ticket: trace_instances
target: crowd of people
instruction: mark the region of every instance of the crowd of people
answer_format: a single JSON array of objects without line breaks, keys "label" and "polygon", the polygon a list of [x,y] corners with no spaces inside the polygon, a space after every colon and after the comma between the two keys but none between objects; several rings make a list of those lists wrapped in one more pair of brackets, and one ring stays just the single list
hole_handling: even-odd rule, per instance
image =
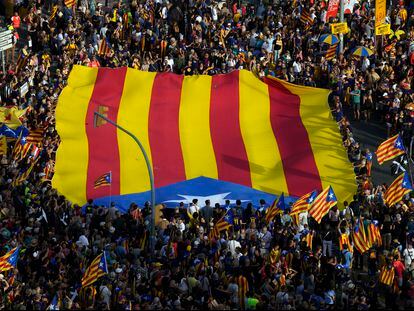
[{"label": "crowd of people", "polygon": [[[319,41],[321,35],[330,33],[329,23],[337,19],[326,20],[327,1],[273,0],[227,1],[201,0],[143,0],[121,1],[78,0],[74,7],[68,7],[60,0],[18,1],[15,14],[0,20],[0,26],[13,30],[14,48],[6,52],[7,68],[0,75],[1,105],[27,109],[22,119],[22,124],[32,132],[42,127],[41,150],[35,163],[32,158],[16,159],[13,150],[17,140],[8,140],[9,150],[0,159],[0,256],[17,246],[22,246],[16,268],[0,273],[0,309],[47,309],[55,298],[59,309],[123,309],[127,310],[154,309],[332,309],[409,308],[414,306],[414,199],[409,195],[393,207],[384,205],[383,194],[387,187],[385,183],[374,184],[371,177],[372,152],[360,145],[353,135],[351,123],[379,120],[390,136],[400,132],[406,146],[411,143],[414,63],[414,10],[403,2],[389,4],[386,20],[399,35],[374,36],[374,1],[361,0],[345,18],[350,30],[344,37],[344,49],[332,59],[326,59],[327,45]],[[342,212],[335,206],[318,225],[306,212],[290,216],[289,209],[266,222],[266,208],[273,202],[261,202],[258,210],[251,205],[218,206],[213,202],[192,202],[189,207],[182,204],[175,209],[164,209],[156,230],[155,250],[149,252],[150,203],[139,210],[134,204],[128,213],[122,214],[113,206],[106,208],[89,201],[85,209],[69,202],[51,187],[50,179],[59,142],[54,113],[58,97],[74,64],[115,67],[126,66],[146,71],[173,72],[186,75],[227,73],[234,70],[249,69],[259,78],[270,75],[293,83],[332,89],[330,104],[350,160],[354,164],[358,191],[351,202],[344,202]],[[375,221],[381,229],[382,242],[373,243],[368,251],[361,255],[354,247],[351,235],[357,220],[367,226]],[[91,261],[105,250],[109,272],[90,286],[82,289],[81,278]],[[215,237],[209,234],[213,226],[229,209],[234,217],[232,227]],[[395,275],[391,285],[379,281],[379,271],[384,267],[394,267]],[[363,45],[376,53],[371,57],[354,57],[353,49]],[[20,173],[33,166],[26,179],[15,182]],[[304,24],[300,17],[305,10],[312,20]],[[343,235],[347,236],[349,245],[339,242]],[[309,233],[314,237],[311,243],[306,238]]]}]

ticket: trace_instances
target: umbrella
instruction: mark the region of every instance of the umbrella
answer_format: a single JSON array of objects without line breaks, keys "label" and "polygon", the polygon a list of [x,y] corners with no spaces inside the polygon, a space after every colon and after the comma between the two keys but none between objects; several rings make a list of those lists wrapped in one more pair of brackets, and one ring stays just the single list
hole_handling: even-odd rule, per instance
[{"label": "umbrella", "polygon": [[403,30],[396,30],[395,32],[392,30],[390,30],[390,34],[389,37],[391,40],[394,36],[395,38],[396,36],[397,40],[400,40],[401,36],[406,34],[405,33]]},{"label": "umbrella", "polygon": [[372,55],[373,53],[373,51],[365,47],[361,46],[359,46],[353,51],[353,55],[361,57],[368,57]]},{"label": "umbrella", "polygon": [[335,35],[331,34],[324,34],[319,38],[319,42],[320,44],[325,43],[331,45],[335,44],[339,42],[339,38]]},{"label": "umbrella", "polygon": [[411,110],[414,110],[414,103],[411,103],[407,105],[406,104],[405,109]]}]

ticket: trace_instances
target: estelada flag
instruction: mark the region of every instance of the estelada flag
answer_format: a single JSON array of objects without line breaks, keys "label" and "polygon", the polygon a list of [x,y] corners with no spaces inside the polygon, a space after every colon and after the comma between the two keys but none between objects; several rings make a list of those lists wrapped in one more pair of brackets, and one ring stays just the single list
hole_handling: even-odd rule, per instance
[{"label": "estelada flag", "polygon": [[329,90],[293,85],[273,78],[265,78],[263,82],[256,78],[251,72],[244,70],[213,76],[184,76],[171,73],[144,72],[133,69],[121,68],[115,69],[74,66],[68,80],[68,84],[61,93],[56,110],[57,128],[61,141],[57,154],[53,186],[74,203],[83,204],[90,198],[107,196],[107,189],[102,187],[94,189],[94,181],[105,172],[112,171],[112,196],[148,191],[150,186],[146,164],[138,148],[130,137],[109,123],[94,124],[94,111],[103,111],[107,117],[133,133],[141,142],[148,155],[154,172],[155,186],[160,187],[202,176],[239,184],[270,193],[300,197],[314,190],[320,191],[331,184],[341,201],[348,200],[356,190],[355,177],[352,166],[348,160],[337,125],[333,119],[328,104]]}]

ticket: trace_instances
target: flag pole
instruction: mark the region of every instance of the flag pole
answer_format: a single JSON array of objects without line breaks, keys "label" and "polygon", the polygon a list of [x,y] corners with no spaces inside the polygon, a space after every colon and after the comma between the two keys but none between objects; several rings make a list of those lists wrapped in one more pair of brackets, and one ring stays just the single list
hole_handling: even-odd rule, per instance
[{"label": "flag pole", "polygon": [[110,173],[110,181],[109,196],[109,203],[108,208],[112,207],[111,206],[112,196],[112,171],[108,172]]},{"label": "flag pole", "polygon": [[151,223],[150,245],[150,257],[154,256],[155,240],[155,191],[153,171],[151,165],[149,158],[146,151],[144,147],[137,137],[129,131],[119,125],[100,113],[96,111],[94,113],[94,126],[96,126],[96,122],[99,117],[106,121],[110,124],[116,127],[125,133],[129,136],[136,142],[144,157],[148,172],[150,181],[151,191],[151,204],[152,208]]},{"label": "flag pole", "polygon": [[[343,23],[344,21],[344,0],[340,0],[340,22]],[[339,52],[342,53],[343,53],[344,42],[343,33],[341,33],[339,34],[340,40],[340,45]]]}]

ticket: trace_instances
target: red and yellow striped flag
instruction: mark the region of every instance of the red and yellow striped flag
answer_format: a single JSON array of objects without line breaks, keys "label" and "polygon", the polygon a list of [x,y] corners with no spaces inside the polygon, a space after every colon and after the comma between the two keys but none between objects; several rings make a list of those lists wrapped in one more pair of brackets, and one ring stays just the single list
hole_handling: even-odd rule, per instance
[{"label": "red and yellow striped flag", "polygon": [[413,190],[408,173],[404,171],[404,173],[397,177],[389,187],[386,191],[384,195],[384,200],[388,206],[391,206],[401,201],[404,196],[405,195]]},{"label": "red and yellow striped flag", "polygon": [[305,240],[307,245],[310,249],[311,251],[313,247],[313,236],[314,236],[313,232],[310,231],[305,237],[304,240]]},{"label": "red and yellow striped flag", "polygon": [[328,213],[331,208],[337,204],[337,199],[335,194],[331,186],[329,186],[317,196],[309,211],[309,214],[314,218],[316,222],[320,223],[323,217]]},{"label": "red and yellow striped flag", "polygon": [[42,143],[43,139],[44,129],[43,127],[40,127],[35,130],[31,131],[30,131],[29,135],[26,138],[26,142],[38,145]]},{"label": "red and yellow striped flag", "polygon": [[369,250],[371,246],[370,242],[367,237],[366,234],[364,225],[362,220],[358,219],[356,222],[353,232],[353,237],[354,245],[358,252],[362,254]]},{"label": "red and yellow striped flag", "polygon": [[338,44],[340,43],[336,43],[332,45],[327,49],[326,54],[325,56],[326,60],[332,60],[336,55],[338,48]]},{"label": "red and yellow striped flag", "polygon": [[273,78],[257,79],[251,72],[244,70],[213,76],[185,76],[168,73],[143,72],[134,69],[120,68],[115,69],[74,66],[65,88],[62,92],[56,109],[57,129],[62,141],[57,152],[55,172],[52,182],[54,187],[74,203],[83,204],[89,199],[108,195],[103,187],[94,189],[93,182],[104,172],[112,171],[112,196],[147,191],[151,188],[149,180],[135,176],[148,176],[144,159],[137,156],[138,148],[132,147],[130,137],[110,124],[94,127],[94,113],[101,106],[107,106],[107,116],[132,132],[137,137],[148,152],[150,162],[154,170],[155,186],[160,187],[202,176],[236,183],[256,189],[298,197],[313,190],[321,190],[332,184],[336,194],[343,200],[349,200],[356,189],[353,169],[348,160],[337,125],[332,119],[328,103],[329,90],[293,85]]},{"label": "red and yellow striped flag", "polygon": [[64,0],[64,2],[65,6],[70,7],[72,7],[76,5],[77,4],[77,0]]},{"label": "red and yellow striped flag", "polygon": [[107,263],[106,261],[105,252],[104,252],[93,260],[91,264],[86,270],[83,276],[81,281],[82,285],[83,288],[88,286],[95,282],[98,278],[108,273]]},{"label": "red and yellow striped flag", "polygon": [[353,248],[350,242],[349,235],[346,233],[344,233],[340,235],[339,240],[339,247],[341,252],[344,248],[345,243],[348,247],[348,250],[353,253]]},{"label": "red and yellow striped flag", "polygon": [[379,246],[383,245],[382,244],[382,238],[380,232],[379,226],[377,221],[373,221],[375,222],[370,223],[367,229],[369,243],[373,246],[375,242]]},{"label": "red and yellow striped flag", "polygon": [[394,278],[395,274],[394,267],[392,267],[389,269],[385,266],[381,269],[379,277],[379,282],[388,286],[391,286],[393,283]]},{"label": "red and yellow striped flag", "polygon": [[399,134],[398,134],[394,136],[381,143],[376,152],[377,159],[379,164],[383,164],[383,162],[390,160],[400,155],[405,153],[405,149],[403,143],[403,142]]},{"label": "red and yellow striped flag", "polygon": [[306,194],[297,200],[292,206],[292,208],[290,214],[291,216],[299,214],[308,211],[311,205],[314,201],[317,196],[317,191],[313,191]]},{"label": "red and yellow striped flag", "polygon": [[109,54],[111,51],[111,49],[108,44],[105,38],[103,38],[100,43],[97,54],[100,55],[100,56]]}]

